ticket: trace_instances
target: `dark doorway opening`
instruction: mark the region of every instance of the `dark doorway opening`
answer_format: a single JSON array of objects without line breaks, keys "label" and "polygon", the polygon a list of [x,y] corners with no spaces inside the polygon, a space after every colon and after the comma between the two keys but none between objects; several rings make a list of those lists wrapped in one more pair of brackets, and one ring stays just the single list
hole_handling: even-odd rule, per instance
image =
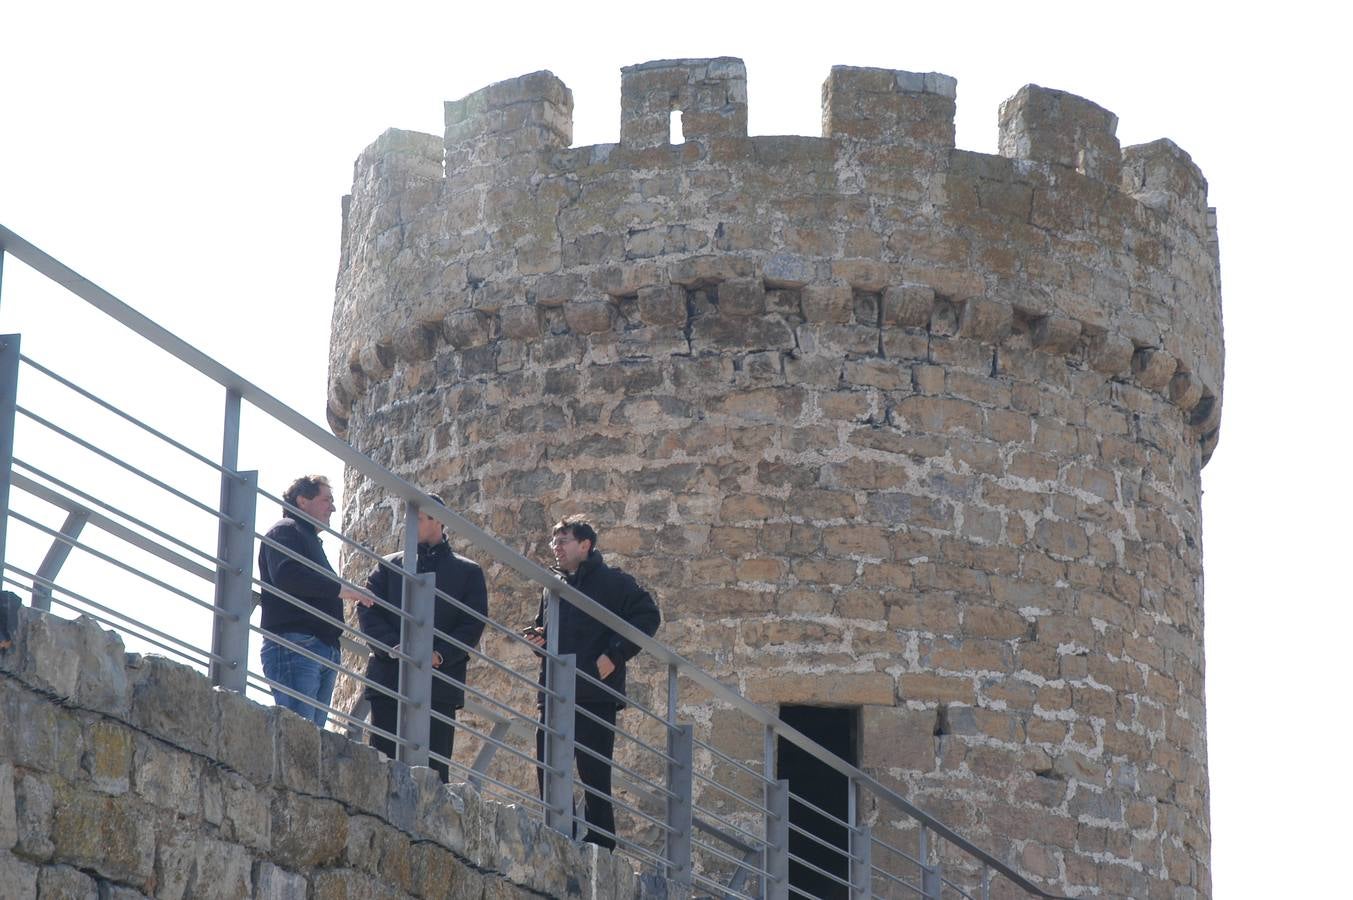
[{"label": "dark doorway opening", "polygon": [[[843,822],[849,822],[849,781],[846,777],[784,739],[779,739],[777,749],[777,778],[788,780],[791,794],[789,809],[791,823],[839,850],[830,849],[791,829],[789,836],[789,850],[792,855],[845,881],[849,879],[849,834],[847,829],[797,801],[795,797],[801,798]],[[802,706],[781,706],[780,718],[851,765],[857,765],[857,743],[858,713],[857,709]],[[809,896],[821,898],[848,898],[849,892],[845,886],[791,859],[789,873],[791,886]]]}]

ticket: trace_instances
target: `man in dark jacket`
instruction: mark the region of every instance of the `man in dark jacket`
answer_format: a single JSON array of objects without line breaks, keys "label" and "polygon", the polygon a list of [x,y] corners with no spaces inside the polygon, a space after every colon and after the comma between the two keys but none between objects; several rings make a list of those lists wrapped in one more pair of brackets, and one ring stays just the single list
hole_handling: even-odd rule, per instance
[{"label": "man in dark jacket", "polygon": [[[576,654],[576,705],[607,724],[603,725],[580,713],[575,716],[575,745],[589,748],[603,758],[598,759],[578,749],[574,754],[580,781],[598,793],[585,793],[585,817],[589,830],[582,840],[613,849],[615,828],[611,792],[611,769],[617,712],[624,704],[626,664],[640,648],[560,598],[558,654]],[[596,547],[597,533],[581,514],[567,517],[555,525],[551,545],[556,561],[555,570],[571,585],[646,634],[653,636],[660,622],[659,610],[650,594],[627,573],[606,565]],[[545,591],[534,628],[526,630],[527,639],[538,646],[545,646]],[[537,757],[544,760],[544,731],[537,731]],[[583,677],[584,673],[610,687],[614,695]],[[538,771],[543,795],[543,776]]]},{"label": "man in dark jacket", "polygon": [[[307,699],[273,688],[275,704],[293,710],[323,728],[340,658],[339,643],[344,599],[362,601],[360,593],[342,588],[325,554],[316,525],[284,507],[283,518],[271,527],[260,547],[258,560],[261,583],[261,628],[270,636],[263,639],[261,654],[265,677]],[[327,525],[335,508],[331,486],[325,476],[304,476],[293,481],[282,499],[309,517]],[[333,665],[327,665],[301,653],[286,644],[298,646]]]},{"label": "man in dark jacket", "polygon": [[[420,510],[418,521],[417,573],[434,572],[436,589],[482,615],[488,614],[485,576],[479,565],[451,551],[440,522]],[[478,645],[485,623],[438,596],[434,602],[434,628],[468,647]],[[401,640],[401,619],[397,613],[377,605],[357,607],[362,633],[391,648],[397,648]],[[468,661],[468,651],[434,634],[432,665],[437,671],[464,685]],[[371,706],[371,725],[391,733],[398,734],[398,701],[392,696],[368,685],[364,694]],[[394,607],[402,608],[403,577],[386,565],[377,565],[366,582],[368,590]],[[394,692],[399,686],[399,660],[373,645],[367,664],[367,677]],[[449,720],[455,720],[456,710],[464,706],[464,690],[433,674],[432,710]],[[430,750],[450,760],[454,744],[454,726],[433,716],[430,725]],[[369,743],[392,758],[397,754],[394,741],[372,732]],[[448,781],[448,766],[434,758],[429,761],[444,783]],[[402,552],[386,557],[395,567],[403,564]]]}]

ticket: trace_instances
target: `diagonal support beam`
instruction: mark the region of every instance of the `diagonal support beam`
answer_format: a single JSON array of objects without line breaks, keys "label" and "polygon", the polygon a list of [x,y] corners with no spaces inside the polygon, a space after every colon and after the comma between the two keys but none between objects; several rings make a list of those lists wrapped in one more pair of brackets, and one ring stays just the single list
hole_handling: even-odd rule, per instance
[{"label": "diagonal support beam", "polygon": [[[70,543],[55,538],[36,573],[39,578],[54,582],[72,550],[73,542],[78,538],[89,518],[89,511],[84,509],[76,509],[69,512],[60,530],[61,534],[70,539]],[[35,582],[32,594],[32,607],[45,612],[50,611],[52,594],[50,586]]]}]

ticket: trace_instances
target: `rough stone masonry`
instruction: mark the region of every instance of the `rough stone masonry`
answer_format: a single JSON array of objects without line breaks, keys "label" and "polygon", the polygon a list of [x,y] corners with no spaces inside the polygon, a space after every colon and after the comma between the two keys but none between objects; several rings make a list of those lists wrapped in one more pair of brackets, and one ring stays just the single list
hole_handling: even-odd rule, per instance
[{"label": "rough stone masonry", "polygon": [[[444,136],[389,130],[359,156],[344,215],[329,375],[329,422],[359,449],[433,491],[511,544],[543,554],[550,521],[583,510],[599,521],[602,550],[656,590],[666,613],[660,638],[759,702],[859,707],[861,763],[956,829],[1048,887],[1066,894],[1180,900],[1210,897],[1199,472],[1216,446],[1222,398],[1223,342],[1215,219],[1200,169],[1168,139],[1120,149],[1113,113],[1069,93],[1026,85],[999,108],[999,156],[954,148],[955,79],[942,74],[836,67],[823,85],[823,136],[747,136],[746,71],[739,59],[657,61],[623,69],[619,143],[571,148],[572,93],[547,71],[492,85],[446,106]],[[399,515],[364,481],[348,475],[346,529],[377,548],[396,549]],[[758,766],[761,742],[694,697],[685,705],[701,739]],[[501,570],[490,585],[494,615],[525,621],[536,596]],[[904,826],[868,809],[877,835],[906,847]],[[669,143],[669,121],[680,111],[684,142]]]},{"label": "rough stone masonry", "polygon": [[7,900],[180,900],[525,900],[542,896],[600,900],[668,900],[668,885],[656,877],[637,878],[628,860],[572,842],[528,817],[521,808],[489,802],[464,785],[443,786],[431,770],[388,762],[373,749],[317,728],[297,715],[214,687],[197,671],[164,658],[125,654],[120,638],[84,618],[74,622],[24,609],[14,647],[0,652],[0,896]]}]

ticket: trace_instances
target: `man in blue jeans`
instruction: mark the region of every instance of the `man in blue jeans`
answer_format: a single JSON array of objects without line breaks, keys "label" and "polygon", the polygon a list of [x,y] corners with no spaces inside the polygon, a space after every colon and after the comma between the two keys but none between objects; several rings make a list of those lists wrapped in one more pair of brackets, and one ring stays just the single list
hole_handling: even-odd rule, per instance
[{"label": "man in blue jeans", "polygon": [[[370,603],[362,594],[342,587],[326,557],[316,525],[284,507],[283,518],[270,528],[259,550],[260,579],[263,583],[261,627],[267,633],[260,652],[265,676],[298,696],[273,686],[274,702],[324,727],[340,657],[339,643],[344,599]],[[305,476],[294,480],[282,498],[311,518],[327,526],[335,508],[331,486],[325,476]],[[332,666],[297,651],[300,647]]]}]

